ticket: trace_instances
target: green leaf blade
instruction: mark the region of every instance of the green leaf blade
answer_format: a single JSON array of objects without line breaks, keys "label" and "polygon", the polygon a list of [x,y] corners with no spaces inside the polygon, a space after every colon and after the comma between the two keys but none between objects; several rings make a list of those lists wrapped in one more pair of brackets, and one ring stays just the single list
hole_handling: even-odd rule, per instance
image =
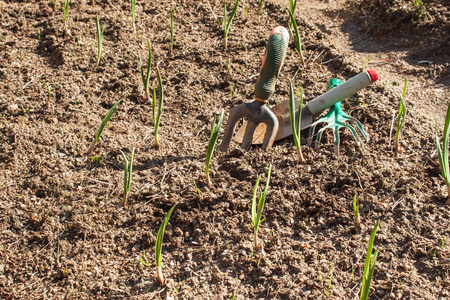
[{"label": "green leaf blade", "polygon": [[120,150],[119,150],[121,154],[123,159],[124,173],[124,194],[128,193],[127,192],[127,188],[128,172],[128,164],[129,166],[128,160],[125,154]]},{"label": "green leaf blade", "polygon": [[373,272],[375,267],[372,263],[374,264],[378,255],[378,248],[376,251],[373,260],[372,256],[373,246],[375,238],[376,233],[379,227],[379,222],[378,220],[373,229],[369,240],[363,272],[363,276],[362,280],[361,289],[360,300],[367,300],[370,289],[371,280],[373,275]]},{"label": "green leaf blade", "polygon": [[292,82],[289,78],[289,111],[291,128],[294,139],[295,144],[298,149],[299,145],[299,133],[295,125],[296,124],[295,109],[295,100],[293,92]]},{"label": "green leaf blade", "polygon": [[252,201],[251,214],[252,224],[257,232],[259,225],[259,221],[257,218],[257,203],[256,199],[257,197],[257,193],[261,176],[262,175],[258,175],[254,188],[253,192]]},{"label": "green leaf blade", "polygon": [[213,156],[216,146],[220,129],[222,125],[224,117],[224,111],[222,108],[221,114],[216,124],[216,116],[214,116],[213,122],[212,124],[211,131],[206,154],[205,163],[205,174],[208,179],[209,177],[209,171],[211,163],[211,160]]},{"label": "green leaf blade", "polygon": [[449,145],[449,138],[450,130],[449,132],[450,126],[450,105],[449,103],[448,107],[445,121],[443,139],[443,150],[442,148],[443,161],[444,165],[443,166],[445,170],[445,179],[447,186],[450,182],[449,173],[449,151],[448,153]]},{"label": "green leaf blade", "polygon": [[107,113],[102,122],[96,134],[94,141],[94,143],[98,143],[100,137],[106,125],[109,121],[113,114],[117,111],[118,107],[119,103],[120,105],[121,100],[120,100],[116,102]]},{"label": "green leaf blade", "polygon": [[133,148],[131,154],[128,167],[127,186],[127,192],[131,191],[130,190],[132,178],[133,168],[133,164],[135,153],[135,148]]},{"label": "green leaf blade", "polygon": [[163,220],[158,230],[155,246],[155,257],[156,265],[157,267],[161,267],[161,263],[162,255],[161,257],[162,245],[163,239],[166,227],[171,215],[175,208],[178,204],[178,202],[171,207],[171,208]]},{"label": "green leaf blade", "polygon": [[226,24],[224,29],[224,33],[225,39],[227,39],[230,27],[234,17],[237,11],[239,3],[239,0],[236,0],[235,3],[234,7],[230,15],[228,21],[227,19],[226,8],[226,4],[224,0],[225,18]]},{"label": "green leaf blade", "polygon": [[261,217],[264,207],[266,200],[268,189],[270,182],[271,171],[272,165],[269,165],[268,173],[267,175],[266,184],[263,192],[260,194],[258,203],[257,207],[256,218],[257,228],[254,229],[257,231],[258,231],[259,225],[261,222]]}]

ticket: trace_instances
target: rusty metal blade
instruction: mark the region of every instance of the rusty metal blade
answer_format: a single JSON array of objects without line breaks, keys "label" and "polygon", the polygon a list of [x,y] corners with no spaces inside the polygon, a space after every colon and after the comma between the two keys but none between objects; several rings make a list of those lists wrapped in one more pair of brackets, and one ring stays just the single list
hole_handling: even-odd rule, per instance
[{"label": "rusty metal blade", "polygon": [[[290,123],[289,110],[289,101],[285,101],[271,108],[277,117],[279,121],[279,127],[277,135],[275,140],[279,140],[286,137],[291,135],[292,131]],[[311,125],[313,121],[313,116],[306,105],[302,110],[301,126],[301,130],[305,129]],[[266,125],[262,123],[257,126],[257,127],[254,133],[253,138],[252,144],[262,144],[266,130]],[[240,143],[242,142],[245,131],[247,125],[247,121],[244,121],[243,125],[237,130],[236,134],[233,138],[234,142]],[[296,106],[298,106],[298,102],[296,99]]]}]

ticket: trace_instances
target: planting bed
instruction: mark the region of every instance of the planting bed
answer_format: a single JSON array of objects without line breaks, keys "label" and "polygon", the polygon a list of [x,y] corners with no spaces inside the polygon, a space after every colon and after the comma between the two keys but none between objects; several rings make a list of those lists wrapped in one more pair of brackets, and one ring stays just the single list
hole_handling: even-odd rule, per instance
[{"label": "planting bed", "polygon": [[[225,154],[217,150],[213,158],[213,186],[208,188],[202,171],[213,117],[225,109],[225,123],[231,107],[253,99],[254,86],[270,29],[279,25],[288,26],[287,1],[266,1],[260,17],[257,13],[257,1],[242,0],[229,32],[228,51],[223,48],[223,28],[218,24],[223,14],[222,0],[137,1],[136,15],[137,34],[133,34],[129,1],[71,1],[68,16],[68,32],[64,31],[61,1],[55,14],[52,1],[0,1],[0,299],[44,299],[52,298],[97,299],[121,298],[230,299],[234,291],[237,299],[354,299],[358,294],[369,235],[377,220],[381,222],[374,244],[380,251],[371,290],[370,299],[444,299],[450,297],[449,258],[450,218],[434,140],[435,118],[440,137],[449,97],[450,31],[448,1],[426,1],[421,16],[410,1],[299,1],[296,14],[305,53],[305,63],[302,67],[291,43],[271,104],[288,99],[288,78],[302,84],[307,102],[325,91],[327,80],[336,77],[345,81],[365,69],[376,68],[381,80],[344,101],[343,109],[362,122],[371,139],[360,149],[348,131],[341,131],[340,157],[334,158],[332,134],[325,133],[318,153],[306,145],[307,131],[303,132],[303,151],[307,162],[298,166],[295,146],[292,137],[277,141],[269,152],[255,146],[245,153],[235,142]],[[152,108],[144,96],[139,67],[139,56],[146,60],[148,38],[152,44],[154,68],[159,62],[166,98],[159,132],[160,150],[154,148]],[[268,165],[272,164],[272,174],[259,237],[264,245],[265,256],[253,251],[250,211],[253,186],[260,173],[264,186]],[[163,269],[169,282],[164,289],[155,280],[154,247],[157,229],[173,203],[179,202],[169,222],[163,244]],[[401,139],[402,151],[396,158],[390,131],[406,76],[408,80],[406,99],[408,114]],[[122,208],[123,174],[121,150],[128,155],[136,148],[133,177],[127,208]],[[85,155],[101,122],[111,105],[122,100],[90,158]],[[96,14],[105,27],[101,65],[96,67],[97,46],[95,24]],[[354,233],[351,201],[355,192],[360,206],[362,233]],[[175,38],[173,52],[170,56],[170,9],[174,8]],[[155,67],[150,81],[156,86]],[[46,83],[52,87],[48,101]],[[235,1],[227,1],[229,13]],[[140,263],[147,257],[149,266]]]}]

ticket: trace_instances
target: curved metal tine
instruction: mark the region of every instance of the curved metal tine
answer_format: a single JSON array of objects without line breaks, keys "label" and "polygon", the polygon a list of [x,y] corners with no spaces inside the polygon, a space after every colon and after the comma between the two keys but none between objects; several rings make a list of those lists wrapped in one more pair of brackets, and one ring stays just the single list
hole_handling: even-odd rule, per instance
[{"label": "curved metal tine", "polygon": [[339,133],[339,127],[335,126],[334,128],[333,126],[334,142],[334,151],[337,158],[339,155],[340,136]]},{"label": "curved metal tine", "polygon": [[356,119],[352,118],[355,123],[356,123],[357,127],[361,132],[367,143],[369,140],[369,139],[368,135],[363,128],[361,122]]},{"label": "curved metal tine", "polygon": [[274,124],[266,124],[267,128],[266,133],[263,140],[262,149],[265,150],[271,149],[275,140],[276,135],[278,131],[278,127],[279,127],[278,123]]},{"label": "curved metal tine", "polygon": [[276,115],[265,105],[260,108],[260,115],[255,122],[256,123],[261,123],[265,124],[266,128],[266,130],[263,141],[262,146],[262,150],[267,150],[271,149],[278,131],[279,127],[279,122]]},{"label": "curved metal tine", "polygon": [[315,122],[310,126],[310,128],[307,140],[308,146],[311,146],[313,137],[315,132],[316,125],[320,123],[321,121],[319,120]]},{"label": "curved metal tine", "polygon": [[326,123],[330,124],[333,118],[333,114],[329,113],[332,111],[330,110],[326,115],[320,118],[311,125],[308,137],[308,145],[311,146],[316,126],[321,123]]},{"label": "curved metal tine", "polygon": [[220,150],[224,152],[228,149],[230,143],[234,132],[235,127],[237,123],[241,118],[245,118],[248,117],[248,111],[245,106],[245,104],[242,104],[238,106],[231,109],[228,119],[221,145],[219,147]]},{"label": "curved metal tine", "polygon": [[346,116],[345,120],[346,119],[348,121],[352,121],[356,123],[357,127],[361,132],[367,143],[369,140],[369,139],[368,135],[363,128],[361,122],[355,118],[350,116]]},{"label": "curved metal tine", "polygon": [[353,121],[353,119],[356,119],[352,117],[343,113],[344,114],[340,114],[342,115],[340,116],[343,121]]},{"label": "curved metal tine", "polygon": [[344,114],[341,114],[337,115],[336,119],[336,123],[339,123],[341,125],[345,122],[349,120],[349,116]]},{"label": "curved metal tine", "polygon": [[255,122],[248,121],[241,146],[244,150],[248,151],[252,143],[253,139],[253,135],[256,128],[258,124],[254,123]]},{"label": "curved metal tine", "polygon": [[353,127],[348,124],[343,124],[343,127],[348,128],[351,132],[357,143],[359,145],[361,144],[361,140],[354,127]]},{"label": "curved metal tine", "polygon": [[327,129],[327,128],[331,128],[333,125],[334,124],[330,124],[320,129],[318,132],[315,144],[315,149],[317,152],[319,145],[320,147],[320,143],[323,131]]}]

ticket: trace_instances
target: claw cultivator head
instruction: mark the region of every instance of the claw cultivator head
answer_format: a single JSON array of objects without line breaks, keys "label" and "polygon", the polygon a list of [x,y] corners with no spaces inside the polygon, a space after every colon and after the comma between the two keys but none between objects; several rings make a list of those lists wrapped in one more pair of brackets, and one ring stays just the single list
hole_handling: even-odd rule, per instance
[{"label": "claw cultivator head", "polygon": [[[361,132],[366,141],[368,141],[368,135],[364,130],[360,122],[356,119],[344,113],[341,106],[341,102],[339,101],[332,106],[329,111],[326,115],[320,118],[311,125],[308,138],[308,144],[311,145],[316,126],[321,123],[327,123],[327,125],[322,128],[318,131],[315,146],[316,151],[318,150],[323,132],[327,129],[332,129],[334,137],[334,151],[336,156],[340,155],[339,154],[339,148],[340,142],[339,129],[343,127],[348,128],[359,145],[361,144],[361,140],[356,131],[355,128],[348,124],[343,123],[349,121],[353,121]],[[327,85],[328,90],[332,89],[342,84],[341,80],[334,78],[329,81]]]}]

